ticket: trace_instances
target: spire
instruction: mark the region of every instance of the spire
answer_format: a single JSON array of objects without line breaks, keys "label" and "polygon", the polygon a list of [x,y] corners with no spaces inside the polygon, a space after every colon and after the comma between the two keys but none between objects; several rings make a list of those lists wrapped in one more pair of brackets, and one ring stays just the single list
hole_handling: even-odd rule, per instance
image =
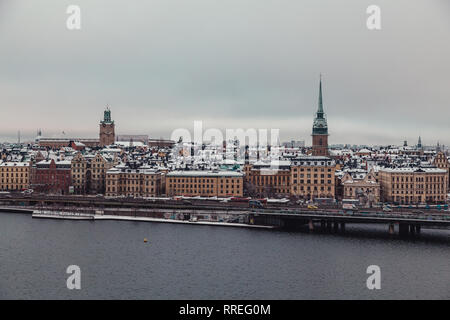
[{"label": "spire", "polygon": [[102,123],[113,123],[113,121],[111,119],[111,112],[109,107],[109,103],[107,106],[106,104],[106,107],[104,111],[104,117]]},{"label": "spire", "polygon": [[323,107],[322,90],[322,76],[320,73],[319,95],[318,105],[318,109],[317,113],[319,116],[319,114],[323,116],[324,110],[323,112]]},{"label": "spire", "polygon": [[313,134],[323,134],[327,135],[328,133],[328,129],[327,122],[323,108],[322,86],[322,75],[320,75],[319,90],[318,107],[314,121],[313,126]]}]

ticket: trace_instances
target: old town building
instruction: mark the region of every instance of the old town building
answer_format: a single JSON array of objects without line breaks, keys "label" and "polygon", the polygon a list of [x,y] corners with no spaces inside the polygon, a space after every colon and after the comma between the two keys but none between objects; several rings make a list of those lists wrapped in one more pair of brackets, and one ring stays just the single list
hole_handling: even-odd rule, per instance
[{"label": "old town building", "polygon": [[447,189],[447,171],[439,168],[415,168],[408,167],[404,168],[382,168],[379,172],[379,179],[381,186],[381,197],[382,201],[404,204],[440,203],[446,201]]},{"label": "old town building", "polygon": [[228,171],[171,171],[166,176],[166,194],[169,196],[189,196],[220,197],[239,197],[243,196],[243,174],[238,172]]},{"label": "old town building", "polygon": [[433,165],[441,169],[446,170],[447,174],[447,194],[450,190],[450,164],[448,159],[446,155],[442,152],[438,152],[434,159],[433,160]]},{"label": "old town building", "polygon": [[119,165],[108,170],[106,174],[106,196],[121,196],[144,197],[153,197],[161,194],[161,181],[162,173],[149,167],[144,166],[137,168],[133,168],[127,165]]},{"label": "old town building", "polygon": [[30,187],[36,191],[53,194],[68,194],[71,183],[71,161],[56,161],[53,159],[49,160],[44,160],[37,163],[32,167],[32,174]]},{"label": "old town building", "polygon": [[30,163],[26,162],[4,162],[0,164],[0,191],[21,191],[29,188],[30,180]]},{"label": "old town building", "polygon": [[321,156],[305,156],[296,158],[291,161],[291,195],[305,199],[328,198],[335,198],[335,174],[336,166],[335,161],[327,157]]},{"label": "old town building", "polygon": [[111,160],[113,159],[108,159],[99,153],[97,153],[94,158],[90,161],[90,192],[92,193],[105,194],[105,186],[106,172],[116,164]]},{"label": "old town building", "polygon": [[380,200],[380,185],[377,181],[373,169],[368,173],[355,170],[353,171],[349,171],[345,173],[341,180],[343,187],[343,199],[355,199],[359,200],[363,204],[372,205],[378,203]]},{"label": "old town building", "polygon": [[276,162],[256,162],[252,165],[244,164],[246,194],[250,195],[264,197],[289,196],[290,192],[290,180],[291,176],[290,169],[290,161],[278,161]]},{"label": "old town building", "polygon": [[71,162],[71,171],[73,191],[76,194],[85,194],[89,192],[90,188],[90,169],[90,163],[81,153],[77,153],[74,157]]}]

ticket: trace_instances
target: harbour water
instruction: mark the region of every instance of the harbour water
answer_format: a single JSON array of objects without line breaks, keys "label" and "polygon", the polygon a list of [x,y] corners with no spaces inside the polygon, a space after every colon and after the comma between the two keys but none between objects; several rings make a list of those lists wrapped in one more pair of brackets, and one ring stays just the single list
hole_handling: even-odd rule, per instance
[{"label": "harbour water", "polygon": [[[30,215],[13,213],[0,213],[0,299],[428,299],[450,299],[450,231],[434,230],[423,230],[420,239],[403,240],[390,238],[384,227],[347,226],[346,234],[321,234],[240,228],[119,221],[81,221],[32,219]],[[369,265],[378,265],[381,269],[381,290],[369,290],[366,286],[366,270]],[[78,265],[81,269],[81,290],[69,290],[66,286],[67,275],[66,268],[70,265]]]}]

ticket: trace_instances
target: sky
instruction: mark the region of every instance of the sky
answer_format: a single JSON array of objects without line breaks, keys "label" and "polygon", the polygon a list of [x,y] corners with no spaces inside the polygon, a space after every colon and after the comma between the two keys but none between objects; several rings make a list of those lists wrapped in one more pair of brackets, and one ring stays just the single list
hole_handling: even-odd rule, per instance
[{"label": "sky", "polygon": [[[317,107],[319,76],[322,72],[324,109],[327,114],[331,144],[402,144],[405,139],[411,145],[416,143],[420,134],[425,145],[450,144],[450,1],[446,0],[219,0],[150,0],[146,1],[100,0],[0,0],[0,140],[16,141],[19,129],[23,140],[34,138],[39,127],[47,136],[96,137],[105,105],[109,103],[116,126],[116,134],[147,134],[152,138],[169,137],[175,129],[184,128],[193,131],[194,121],[203,121],[203,127],[221,129],[248,128],[279,129],[281,141],[304,140],[310,146],[313,117]],[[374,4],[381,8],[381,30],[370,30],[366,27],[367,7]],[[68,5],[78,5],[81,10],[81,30],[67,30]]]}]

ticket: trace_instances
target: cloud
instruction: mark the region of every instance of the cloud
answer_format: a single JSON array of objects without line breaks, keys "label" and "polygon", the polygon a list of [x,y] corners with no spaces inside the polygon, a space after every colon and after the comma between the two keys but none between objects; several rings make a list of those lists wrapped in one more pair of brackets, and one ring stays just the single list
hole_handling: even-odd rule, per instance
[{"label": "cloud", "polygon": [[309,140],[313,115],[317,106],[318,74],[324,73],[324,101],[329,123],[331,143],[400,143],[404,138],[415,139],[420,133],[426,140],[450,143],[447,121],[450,115],[449,75],[450,71],[450,44],[445,41],[450,35],[447,3],[427,1],[378,1],[382,11],[382,31],[368,31],[365,26],[367,1],[348,0],[344,3],[330,0],[282,0],[278,1],[234,0],[215,2],[204,0],[158,0],[126,3],[118,0],[77,1],[82,11],[82,31],[68,31],[65,26],[66,8],[72,1],[47,0],[38,2],[4,0],[0,5],[0,12],[9,12],[0,21],[0,70],[0,113],[3,136],[15,136],[18,129],[32,136],[38,127],[51,135],[63,131],[86,136],[97,135],[98,124],[105,104],[111,104],[118,133],[141,133],[168,137],[175,128],[192,126],[194,119],[210,122],[222,129],[239,124],[248,127],[280,128],[281,139]]}]

